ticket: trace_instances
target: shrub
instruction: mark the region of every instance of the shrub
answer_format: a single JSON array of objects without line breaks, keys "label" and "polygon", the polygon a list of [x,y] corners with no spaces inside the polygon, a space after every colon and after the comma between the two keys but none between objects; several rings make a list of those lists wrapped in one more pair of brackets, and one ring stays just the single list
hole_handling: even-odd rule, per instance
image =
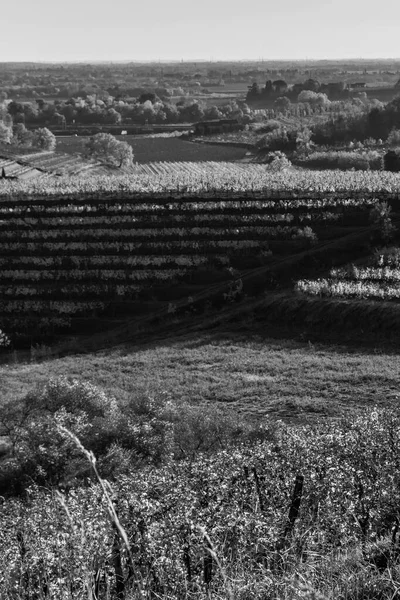
[{"label": "shrub", "polygon": [[323,169],[325,168],[329,169],[352,170],[380,170],[382,167],[382,158],[379,152],[370,150],[370,151],[359,152],[353,151],[338,151],[314,152],[308,156],[306,162],[311,166]]},{"label": "shrub", "polygon": [[400,172],[400,151],[398,150],[389,150],[384,156],[384,170],[387,171],[396,172]]},{"label": "shrub", "polygon": [[369,217],[371,222],[380,226],[380,233],[383,241],[386,242],[391,240],[396,230],[390,218],[391,208],[386,201],[378,203],[371,209]]},{"label": "shrub", "polygon": [[400,146],[400,130],[395,128],[393,128],[390,133],[387,139],[387,143],[391,146]]},{"label": "shrub", "polygon": [[0,350],[3,348],[8,348],[11,344],[11,342],[7,335],[0,329]]},{"label": "shrub", "polygon": [[304,239],[309,241],[312,243],[316,243],[318,240],[317,236],[311,227],[307,226],[302,229],[300,227],[294,235],[293,234],[293,239],[300,240]]},{"label": "shrub", "polygon": [[296,143],[297,131],[288,131],[284,128],[274,130],[263,137],[257,142],[257,146],[260,150],[272,152],[273,151],[293,151],[296,147]]},{"label": "shrub", "polygon": [[273,119],[269,119],[267,122],[260,127],[257,127],[257,132],[262,133],[270,133],[281,128],[281,123],[278,121]]},{"label": "shrub", "polygon": [[20,493],[28,485],[33,482],[43,485],[69,485],[89,475],[90,470],[74,444],[59,431],[58,426],[66,427],[79,438],[85,447],[97,455],[101,472],[109,478],[145,464],[159,465],[168,460],[193,457],[200,452],[207,453],[244,439],[266,438],[271,435],[269,429],[254,428],[214,407],[195,407],[184,403],[176,404],[167,395],[149,396],[139,396],[123,403],[107,395],[104,391],[90,383],[62,377],[57,379],[52,379],[42,387],[31,392],[19,403],[12,402],[3,407],[0,417],[0,424],[7,435],[5,441],[10,454],[0,464],[0,494]]},{"label": "shrub", "polygon": [[400,267],[400,248],[396,246],[391,246],[389,247],[384,247],[375,251],[374,258],[373,262],[375,266],[380,267],[388,266],[392,268],[396,268]]},{"label": "shrub", "polygon": [[285,170],[293,165],[289,159],[287,159],[285,153],[278,151],[268,153],[263,162],[265,162],[267,166],[267,170],[273,172],[277,172]]}]

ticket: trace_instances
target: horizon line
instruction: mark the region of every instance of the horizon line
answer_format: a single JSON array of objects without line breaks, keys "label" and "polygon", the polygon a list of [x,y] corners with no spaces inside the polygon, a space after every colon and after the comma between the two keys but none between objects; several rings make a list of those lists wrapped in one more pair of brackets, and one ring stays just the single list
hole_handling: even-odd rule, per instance
[{"label": "horizon line", "polygon": [[268,63],[289,62],[293,63],[308,62],[339,62],[352,61],[357,62],[380,61],[384,62],[393,61],[400,62],[400,57],[373,57],[367,58],[350,56],[339,58],[316,58],[312,57],[292,58],[250,58],[232,59],[234,58],[208,59],[203,58],[183,59],[185,58],[177,59],[117,59],[113,60],[101,59],[49,60],[44,59],[38,60],[28,60],[18,59],[14,60],[0,61],[0,65],[9,64],[84,64],[169,64],[173,63],[184,64],[201,62],[210,64],[219,63],[231,63],[250,62],[263,64]]}]

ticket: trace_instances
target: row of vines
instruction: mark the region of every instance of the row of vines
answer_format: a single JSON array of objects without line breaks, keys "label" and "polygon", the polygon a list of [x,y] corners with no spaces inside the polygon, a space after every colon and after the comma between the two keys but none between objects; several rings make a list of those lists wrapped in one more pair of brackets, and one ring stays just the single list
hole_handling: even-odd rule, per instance
[{"label": "row of vines", "polygon": [[[316,183],[309,180],[300,197],[284,192],[288,182],[276,175],[266,175],[262,165],[235,165],[231,163],[181,163],[168,170],[165,163],[157,175],[97,179],[94,188],[89,180],[49,179],[47,184],[33,183],[30,187],[20,182],[1,182],[0,187],[0,329],[15,341],[70,327],[74,319],[115,317],[114,303],[136,310],[137,303],[167,301],[163,291],[182,287],[182,295],[190,295],[199,270],[206,272],[198,285],[234,279],[238,270],[259,266],[269,259],[271,252],[287,254],[314,244],[320,231],[325,240],[342,234],[349,228],[367,225],[369,210],[380,201],[373,193],[332,193],[326,180],[324,193],[306,192]],[[208,187],[213,182],[214,193],[228,182],[238,190],[245,189],[245,194],[227,193],[218,198],[209,198]],[[181,197],[147,194],[165,185],[188,192]],[[267,180],[271,194],[251,198],[252,191],[260,191]],[[207,273],[214,269],[214,280],[207,280]],[[202,194],[193,194],[197,185],[201,186]],[[389,186],[390,177],[379,184]]]}]

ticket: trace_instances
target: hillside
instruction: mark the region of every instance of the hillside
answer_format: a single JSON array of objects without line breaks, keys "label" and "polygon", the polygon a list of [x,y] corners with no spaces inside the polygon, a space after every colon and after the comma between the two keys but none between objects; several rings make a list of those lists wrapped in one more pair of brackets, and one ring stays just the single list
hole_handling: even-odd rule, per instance
[{"label": "hillside", "polygon": [[[209,162],[138,165],[136,174],[122,177],[54,178],[30,183],[7,181],[0,183],[0,323],[12,341],[0,364],[0,553],[6,565],[0,577],[0,595],[7,599],[68,597],[116,600],[135,598],[207,598],[293,600],[395,600],[397,592],[400,423],[398,414],[400,367],[397,338],[400,333],[399,272],[399,177],[384,173],[269,172],[264,166]],[[335,296],[330,290],[345,289],[357,284],[362,296]],[[382,294],[381,302],[365,295],[373,279]],[[320,284],[325,293],[307,294]]]}]

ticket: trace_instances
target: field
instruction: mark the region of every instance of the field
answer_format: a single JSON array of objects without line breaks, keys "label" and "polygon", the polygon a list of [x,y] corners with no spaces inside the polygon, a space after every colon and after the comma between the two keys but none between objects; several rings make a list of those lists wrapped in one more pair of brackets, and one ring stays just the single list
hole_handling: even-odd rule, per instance
[{"label": "field", "polygon": [[299,280],[296,285],[297,291],[310,295],[316,295],[322,297],[331,297],[364,299],[399,302],[400,296],[400,278],[398,248],[388,249],[378,253],[367,262],[358,266],[350,265],[337,269],[332,269],[329,278],[314,280]]},{"label": "field", "polygon": [[[279,188],[280,177],[266,176],[265,167],[258,165],[234,165],[230,163],[155,163],[141,166],[135,178],[103,179],[107,186],[117,185],[116,191],[99,190],[93,195],[83,193],[87,186],[90,190],[91,179],[68,180],[66,189],[61,178],[38,189],[38,195],[24,196],[24,184],[6,184],[1,202],[0,315],[3,332],[16,344],[29,344],[68,330],[84,332],[96,328],[121,324],[123,317],[157,309],[173,312],[175,302],[190,303],[213,293],[213,301],[234,295],[247,271],[258,268],[265,289],[276,286],[276,278],[286,281],[278,270],[272,278],[268,273],[270,262],[292,255],[295,261],[300,259],[300,251],[308,249],[321,240],[322,245],[362,232],[368,224],[368,214],[378,201],[371,193],[357,197],[327,192],[323,197],[305,192],[300,197],[292,198]],[[220,192],[220,198],[215,198],[219,178],[234,185],[236,176],[238,185],[250,188],[248,181],[259,187],[263,180],[270,185],[278,185],[278,189],[262,199],[263,191],[255,188],[253,199],[233,192]],[[154,187],[148,196],[124,190],[124,183],[141,189],[159,184],[164,191],[172,181],[177,183],[176,191],[157,198]],[[204,191],[190,194],[189,187],[200,183]],[[73,184],[81,185],[81,195],[75,195]],[[215,285],[225,286],[216,295]],[[211,197],[207,198],[207,185],[212,189]],[[22,190],[15,197],[14,190]]]},{"label": "field", "polygon": [[[170,162],[183,161],[235,161],[243,158],[245,153],[245,149],[230,147],[220,147],[185,141],[178,138],[154,138],[143,136],[123,135],[125,136],[115,136],[118,140],[127,142],[132,146],[135,162],[142,163],[166,161]],[[77,153],[82,152],[82,148],[85,138],[81,137],[62,137],[57,137],[57,151],[68,153]]]},{"label": "field", "polygon": [[20,399],[37,385],[42,385],[51,377],[67,376],[94,382],[113,396],[124,399],[143,394],[156,396],[164,392],[178,400],[208,407],[217,405],[224,406],[234,415],[240,414],[248,418],[268,420],[280,418],[290,423],[310,423],[319,418],[336,417],[349,411],[378,405],[388,407],[396,404],[400,394],[400,357],[382,350],[377,353],[344,347],[268,339],[268,329],[246,325],[235,333],[227,327],[215,333],[200,333],[167,338],[137,345],[127,345],[87,355],[73,356],[36,363],[32,351],[32,363],[0,365],[0,393],[4,401]]}]

